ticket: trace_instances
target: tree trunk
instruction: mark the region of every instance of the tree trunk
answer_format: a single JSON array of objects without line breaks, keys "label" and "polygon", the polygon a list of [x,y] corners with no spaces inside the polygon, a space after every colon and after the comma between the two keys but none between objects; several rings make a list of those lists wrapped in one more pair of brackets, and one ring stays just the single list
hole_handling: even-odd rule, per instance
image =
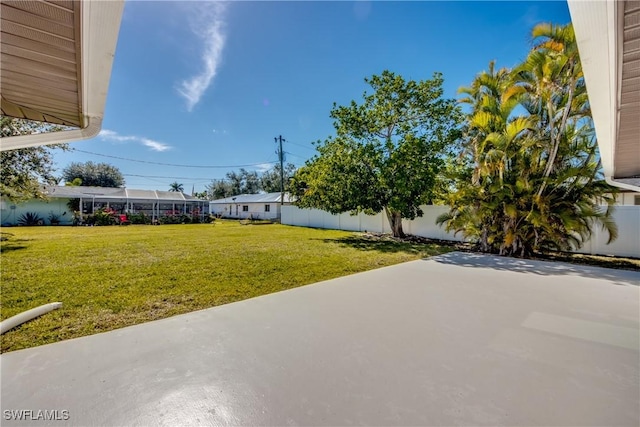
[{"label": "tree trunk", "polygon": [[488,242],[488,230],[486,225],[484,225],[482,229],[482,234],[480,240],[480,251],[486,253],[490,252],[490,248]]},{"label": "tree trunk", "polygon": [[392,211],[385,207],[384,209],[386,214],[394,237],[404,238],[406,236],[402,228],[402,217],[400,212]]},{"label": "tree trunk", "polygon": [[551,105],[551,100],[549,100],[548,106],[550,118],[550,133],[552,141],[552,150],[549,156],[543,175],[543,181],[537,193],[538,198],[541,197],[546,187],[546,179],[551,175],[559,148],[562,135],[565,130],[568,115],[571,109],[571,104],[573,100],[574,90],[574,82],[573,79],[570,83],[567,103],[563,112],[559,128],[554,141],[554,124]]}]

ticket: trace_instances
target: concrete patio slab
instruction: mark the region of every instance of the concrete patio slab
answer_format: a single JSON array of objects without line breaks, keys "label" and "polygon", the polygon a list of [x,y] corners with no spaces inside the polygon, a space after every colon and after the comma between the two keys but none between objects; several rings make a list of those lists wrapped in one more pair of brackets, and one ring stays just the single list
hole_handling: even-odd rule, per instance
[{"label": "concrete patio slab", "polygon": [[425,260],[411,262],[101,334],[1,355],[2,425],[166,425],[471,425],[638,426],[640,422],[640,343],[640,273],[557,263],[510,259],[463,253],[453,253]]}]

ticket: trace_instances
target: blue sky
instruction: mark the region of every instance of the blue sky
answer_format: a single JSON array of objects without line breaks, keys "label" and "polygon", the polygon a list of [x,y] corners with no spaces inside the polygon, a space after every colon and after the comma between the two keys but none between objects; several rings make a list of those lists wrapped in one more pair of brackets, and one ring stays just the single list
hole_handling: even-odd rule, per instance
[{"label": "blue sky", "polygon": [[[333,103],[343,104],[359,99],[366,88],[363,78],[387,69],[414,80],[429,78],[435,70],[444,73],[446,97],[456,97],[458,87],[466,85],[494,59],[499,66],[512,66],[524,58],[531,44],[530,29],[538,22],[568,23],[570,18],[566,1],[519,2],[368,2],[210,2],[128,1],[125,5],[101,135],[90,140],[71,143],[75,149],[114,157],[103,157],[78,151],[55,154],[58,171],[73,161],[109,162],[125,173],[126,187],[166,190],[173,180],[183,184],[187,192],[204,190],[206,184],[243,164],[247,169],[262,171],[276,161],[274,137],[282,134],[288,161],[299,166],[315,153],[311,143],[334,133],[329,113]],[[190,165],[184,168],[153,163]],[[228,166],[218,168],[199,166]]]}]

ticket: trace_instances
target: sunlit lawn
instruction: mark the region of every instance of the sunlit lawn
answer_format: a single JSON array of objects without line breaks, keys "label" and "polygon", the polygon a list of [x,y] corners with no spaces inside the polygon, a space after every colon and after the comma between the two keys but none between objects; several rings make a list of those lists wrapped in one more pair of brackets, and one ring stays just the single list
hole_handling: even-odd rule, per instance
[{"label": "sunlit lawn", "polygon": [[25,310],[50,302],[61,301],[64,307],[2,335],[2,352],[40,345],[96,333],[266,294],[341,276],[446,252],[452,248],[429,244],[369,241],[357,233],[276,225],[242,225],[233,221],[220,221],[215,224],[146,226],[76,227],[19,227],[2,229],[1,319],[5,319]]}]

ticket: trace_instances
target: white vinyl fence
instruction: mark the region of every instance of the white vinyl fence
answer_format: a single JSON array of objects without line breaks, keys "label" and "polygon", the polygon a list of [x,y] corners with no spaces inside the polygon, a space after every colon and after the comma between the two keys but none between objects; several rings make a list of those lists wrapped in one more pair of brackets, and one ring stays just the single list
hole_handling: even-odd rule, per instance
[{"label": "white vinyl fence", "polygon": [[[294,206],[283,206],[281,220],[282,224],[307,227],[381,233],[387,233],[391,232],[386,216],[382,213],[371,216],[362,213],[353,216],[348,213],[334,215],[324,211],[315,209],[300,209]],[[607,246],[608,234],[597,226],[591,239],[577,253],[640,257],[640,206],[617,206],[614,213],[614,218],[619,230],[619,238]],[[463,241],[462,235],[454,236],[435,223],[437,217],[449,209],[445,206],[438,206],[430,205],[421,207],[424,212],[424,216],[411,220],[403,220],[403,229],[406,233],[427,238],[457,241]]]},{"label": "white vinyl fence", "polygon": [[618,228],[618,238],[607,246],[608,233],[602,230],[599,226],[595,227],[591,238],[581,249],[575,252],[584,254],[626,256],[640,258],[640,206],[616,206],[613,216]]}]

